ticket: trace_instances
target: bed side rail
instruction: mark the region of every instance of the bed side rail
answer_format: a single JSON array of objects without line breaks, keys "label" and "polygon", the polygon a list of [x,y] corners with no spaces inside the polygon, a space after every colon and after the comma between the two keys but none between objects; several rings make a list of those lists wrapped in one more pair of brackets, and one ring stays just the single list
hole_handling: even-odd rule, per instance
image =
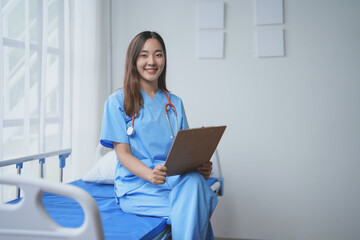
[{"label": "bed side rail", "polygon": [[[75,186],[69,185],[21,176],[0,176],[0,184],[16,185],[24,191],[24,196],[21,201],[15,204],[4,204],[0,205],[0,239],[76,239],[103,240],[104,236],[98,208],[94,199],[84,190]],[[83,224],[78,228],[66,228],[59,225],[49,216],[42,203],[42,192],[51,193],[71,198],[77,201],[83,209],[85,217]]]},{"label": "bed side rail", "polygon": [[[69,149],[65,149],[56,151],[33,155],[15,158],[9,159],[2,161],[0,161],[0,167],[8,166],[12,165],[16,165],[17,173],[19,175],[21,175],[21,171],[23,167],[23,163],[36,160],[39,160],[40,173],[40,177],[43,178],[44,176],[44,169],[45,159],[49,157],[56,156],[60,157],[59,158],[59,165],[60,177],[59,181],[62,182],[63,180],[63,168],[65,167],[66,163],[66,159],[71,153],[72,149],[70,147]],[[17,196],[19,199],[20,195],[20,188],[17,188]]]}]

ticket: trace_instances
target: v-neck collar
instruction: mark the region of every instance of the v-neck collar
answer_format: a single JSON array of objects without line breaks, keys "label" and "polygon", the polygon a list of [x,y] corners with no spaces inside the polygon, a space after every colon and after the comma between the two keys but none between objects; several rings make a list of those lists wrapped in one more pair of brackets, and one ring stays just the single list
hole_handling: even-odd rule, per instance
[{"label": "v-neck collar", "polygon": [[[144,103],[147,102],[155,103],[159,101],[157,100],[161,94],[161,90],[162,91],[159,87],[153,98],[142,89],[140,87],[140,90],[144,99]],[[149,99],[147,100],[149,101],[145,101],[145,98]]]}]

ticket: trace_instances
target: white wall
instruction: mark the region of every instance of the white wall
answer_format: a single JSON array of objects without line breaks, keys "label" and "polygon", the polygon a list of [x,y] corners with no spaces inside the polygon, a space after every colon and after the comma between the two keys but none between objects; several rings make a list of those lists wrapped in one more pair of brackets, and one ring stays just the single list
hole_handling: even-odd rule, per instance
[{"label": "white wall", "polygon": [[168,55],[168,87],[183,99],[187,112],[189,122],[192,127],[226,124],[228,128],[219,146],[222,170],[225,180],[225,196],[221,197],[217,208],[212,219],[215,235],[219,237],[262,239],[358,239],[360,235],[360,146],[360,27],[360,0],[284,0],[286,49],[286,57],[261,59],[255,57],[255,37],[254,8],[255,0],[226,0],[226,34],[225,59],[196,59],[197,27],[197,4],[200,0],[165,0],[149,1],[145,0],[121,1],[112,1],[113,89],[121,87],[125,54],[128,44],[135,34],[144,30],[154,30],[162,35],[167,45]]}]

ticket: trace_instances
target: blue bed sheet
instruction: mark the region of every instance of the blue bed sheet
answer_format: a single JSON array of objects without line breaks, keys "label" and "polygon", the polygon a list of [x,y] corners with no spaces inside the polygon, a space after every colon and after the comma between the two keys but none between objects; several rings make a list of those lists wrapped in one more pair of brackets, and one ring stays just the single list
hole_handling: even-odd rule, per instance
[{"label": "blue bed sheet", "polygon": [[[70,183],[87,191],[95,200],[99,209],[105,237],[106,240],[125,239],[152,239],[166,228],[166,219],[153,217],[139,216],[123,212],[116,203],[114,195],[114,185],[105,185],[93,183],[86,183],[81,180],[77,180],[77,181]],[[68,198],[48,193],[44,193],[43,198],[43,203],[52,218],[61,226],[73,228],[81,226],[84,220],[84,216],[81,206],[75,201]]]},{"label": "blue bed sheet", "polygon": [[[123,212],[115,201],[114,192],[114,186],[94,183],[83,182],[81,179],[70,183],[87,191],[95,200],[99,208],[104,234],[106,240],[131,239],[152,239],[166,229],[167,225],[167,219],[155,217],[139,216]],[[84,220],[84,214],[82,209],[78,203],[75,200],[65,197],[48,193],[43,193],[43,203],[50,216],[60,225],[64,227],[75,228],[80,227]],[[209,179],[207,184],[212,185],[217,179]],[[10,202],[13,203],[18,202],[20,199]]]}]

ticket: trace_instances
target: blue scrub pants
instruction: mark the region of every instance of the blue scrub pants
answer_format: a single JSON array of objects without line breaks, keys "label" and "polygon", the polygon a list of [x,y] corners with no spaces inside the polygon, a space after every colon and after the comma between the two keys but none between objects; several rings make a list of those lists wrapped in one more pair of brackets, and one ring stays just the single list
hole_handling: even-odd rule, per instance
[{"label": "blue scrub pants", "polygon": [[155,185],[149,182],[138,188],[127,193],[120,198],[120,206],[123,211],[132,214],[161,217],[168,217],[168,223],[171,224],[172,232],[172,239],[177,240],[191,240],[214,239],[212,228],[210,222],[210,218],[217,204],[217,198],[201,174],[197,172],[192,172],[184,175],[167,177],[166,182],[161,185]]}]

